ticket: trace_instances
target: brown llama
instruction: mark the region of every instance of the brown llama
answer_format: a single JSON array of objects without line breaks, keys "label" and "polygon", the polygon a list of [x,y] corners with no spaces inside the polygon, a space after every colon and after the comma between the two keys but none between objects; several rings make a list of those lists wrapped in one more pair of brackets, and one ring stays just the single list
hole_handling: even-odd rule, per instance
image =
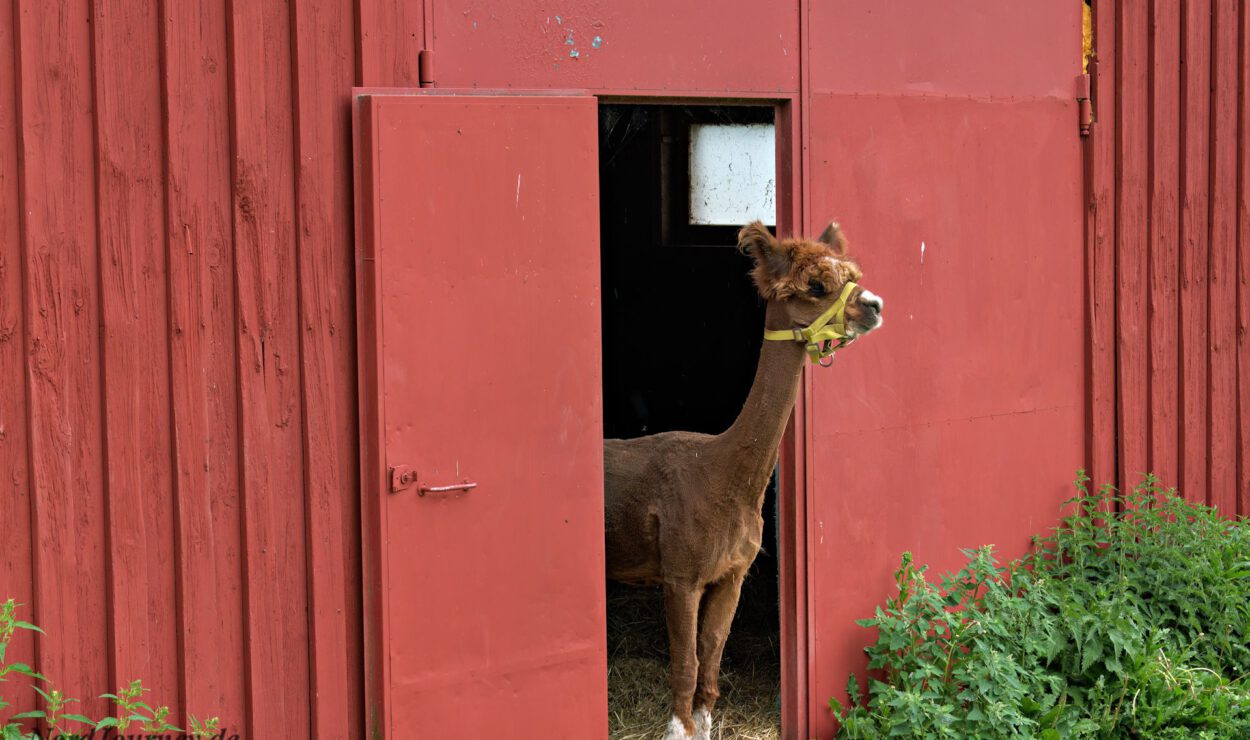
[{"label": "brown llama", "polygon": [[[754,258],[753,279],[766,306],[765,339],[784,341],[764,341],[754,381],[743,409],[729,429],[718,435],[674,431],[629,440],[605,440],[605,515],[607,576],[622,583],[663,586],[670,651],[670,680],[674,713],[664,740],[710,739],[723,648],[738,604],[743,579],[761,547],[763,494],[777,462],[778,448],[794,404],[805,359],[827,356],[833,348],[820,340],[842,337],[838,347],[880,326],[883,300],[858,286],[861,270],[845,253],[845,241],[836,223],[831,223],[818,240],[776,239],[757,221],[739,231],[739,248]],[[823,327],[829,327],[814,340],[795,330]]]}]

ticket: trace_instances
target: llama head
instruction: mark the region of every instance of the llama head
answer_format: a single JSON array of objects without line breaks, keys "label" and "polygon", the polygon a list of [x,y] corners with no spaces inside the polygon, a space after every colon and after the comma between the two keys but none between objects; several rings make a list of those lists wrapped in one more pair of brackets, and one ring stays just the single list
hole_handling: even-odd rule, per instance
[{"label": "llama head", "polygon": [[[744,226],[739,233],[739,248],[755,260],[752,275],[760,296],[771,304],[776,304],[794,327],[806,326],[816,319],[838,299],[846,282],[860,283],[862,274],[858,264],[847,255],[846,241],[837,222],[831,222],[817,240],[798,238],[776,239],[762,223],[757,221]],[[883,299],[858,285],[848,298],[845,313],[848,328],[854,338],[882,326]]]}]

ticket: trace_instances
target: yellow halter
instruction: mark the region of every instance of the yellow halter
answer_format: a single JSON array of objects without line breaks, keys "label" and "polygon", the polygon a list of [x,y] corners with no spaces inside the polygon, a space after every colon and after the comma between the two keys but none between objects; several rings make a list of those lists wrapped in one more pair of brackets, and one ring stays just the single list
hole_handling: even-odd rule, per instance
[{"label": "yellow halter", "polygon": [[804,343],[807,352],[814,363],[827,367],[833,361],[827,364],[820,361],[847,345],[851,341],[847,333],[845,312],[848,299],[857,284],[853,282],[846,282],[838,299],[807,327],[787,330],[765,330],[764,340],[793,341]]}]

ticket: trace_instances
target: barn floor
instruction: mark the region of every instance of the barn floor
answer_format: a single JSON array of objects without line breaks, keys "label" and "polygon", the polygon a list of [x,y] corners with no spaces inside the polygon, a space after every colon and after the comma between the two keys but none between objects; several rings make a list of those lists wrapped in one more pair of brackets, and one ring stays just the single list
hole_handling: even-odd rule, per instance
[{"label": "barn floor", "polygon": [[[661,737],[671,715],[668,685],[667,636],[660,588],[634,588],[609,582],[607,586],[607,634],[609,685],[609,739],[614,740],[654,740]],[[775,740],[780,737],[780,667],[775,582],[771,584],[758,570],[760,565],[776,563],[772,559],[761,557],[745,582],[741,604],[725,650],[720,684],[722,693],[715,712],[715,726],[712,737],[717,740]]]}]

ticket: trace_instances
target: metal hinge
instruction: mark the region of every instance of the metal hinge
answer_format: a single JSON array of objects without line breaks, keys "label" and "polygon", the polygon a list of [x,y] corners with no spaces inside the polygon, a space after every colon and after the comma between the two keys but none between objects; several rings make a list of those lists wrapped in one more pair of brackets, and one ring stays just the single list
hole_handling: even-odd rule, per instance
[{"label": "metal hinge", "polygon": [[421,87],[431,87],[435,85],[434,62],[434,54],[433,50],[423,49],[419,52],[418,63],[418,71],[419,83]]},{"label": "metal hinge", "polygon": [[1093,120],[1093,115],[1091,95],[1091,78],[1089,74],[1082,74],[1077,77],[1077,95],[1080,136],[1089,136]]}]

